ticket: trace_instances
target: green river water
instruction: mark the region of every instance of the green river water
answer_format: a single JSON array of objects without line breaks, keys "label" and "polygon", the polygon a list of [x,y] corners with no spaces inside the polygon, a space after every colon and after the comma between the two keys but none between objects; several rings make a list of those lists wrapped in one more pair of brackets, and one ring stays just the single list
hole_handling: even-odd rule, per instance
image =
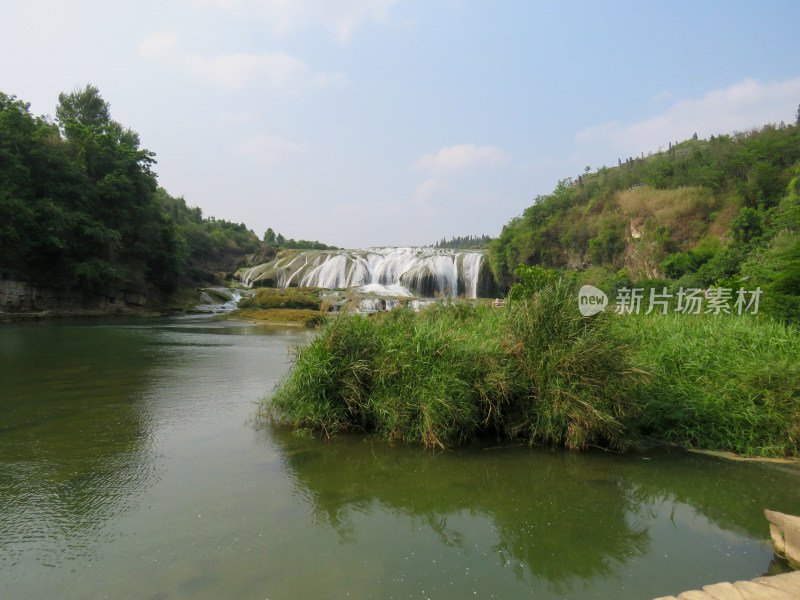
[{"label": "green river water", "polygon": [[204,599],[425,598],[648,599],[726,580],[749,579],[775,569],[763,508],[800,514],[800,478],[796,470],[781,466],[745,463],[663,449],[637,454],[581,453],[491,445],[435,454],[413,447],[387,444],[355,436],[341,436],[330,443],[252,424],[257,402],[289,367],[288,347],[307,342],[313,333],[302,330],[196,320],[114,320],[0,325],[0,599]]}]

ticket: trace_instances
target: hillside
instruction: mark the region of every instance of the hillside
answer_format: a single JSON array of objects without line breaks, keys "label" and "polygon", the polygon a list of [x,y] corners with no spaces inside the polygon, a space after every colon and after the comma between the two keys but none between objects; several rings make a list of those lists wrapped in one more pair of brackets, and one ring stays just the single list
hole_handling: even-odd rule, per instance
[{"label": "hillside", "polygon": [[513,272],[518,264],[577,271],[581,280],[610,290],[629,283],[657,279],[670,286],[705,287],[725,281],[769,288],[781,307],[772,306],[784,316],[798,317],[800,238],[800,126],[768,125],[759,130],[670,144],[667,150],[644,157],[620,159],[618,165],[560,181],[552,193],[537,197],[532,205],[506,225],[498,238],[489,244],[490,265],[499,284],[508,287],[514,280]]}]

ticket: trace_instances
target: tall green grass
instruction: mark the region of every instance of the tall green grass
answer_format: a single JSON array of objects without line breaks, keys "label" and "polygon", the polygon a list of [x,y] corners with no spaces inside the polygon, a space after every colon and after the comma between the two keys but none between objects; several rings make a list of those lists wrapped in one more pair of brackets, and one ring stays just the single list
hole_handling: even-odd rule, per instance
[{"label": "tall green grass", "polygon": [[378,433],[388,438],[422,443],[429,447],[444,447],[459,444],[474,436],[486,418],[479,408],[490,398],[494,401],[510,383],[510,378],[496,369],[502,353],[498,342],[490,332],[496,328],[497,317],[489,308],[464,305],[437,305],[418,314],[408,309],[395,310],[377,319],[343,312],[332,319],[309,346],[296,350],[296,363],[269,400],[273,414],[297,427],[320,429],[327,434],[337,430],[354,429]]},{"label": "tall green grass", "polygon": [[595,445],[625,449],[631,443],[628,427],[636,412],[636,391],[642,383],[643,373],[631,365],[630,352],[618,339],[606,314],[585,320],[576,309],[574,289],[564,281],[549,282],[530,299],[514,301],[504,310],[464,303],[440,303],[418,313],[400,309],[375,318],[343,313],[332,320],[309,346],[297,350],[295,365],[265,404],[273,417],[299,428],[314,428],[330,435],[333,431],[357,429],[434,448],[452,447],[478,437],[491,436],[578,448]]},{"label": "tall green grass", "polygon": [[539,290],[526,298],[512,301],[503,324],[503,343],[509,358],[516,385],[516,393],[507,411],[503,429],[513,438],[521,432],[532,443],[538,441],[575,448],[583,448],[593,445],[623,449],[636,441],[629,431],[629,423],[638,416],[637,393],[647,380],[647,374],[632,360],[632,350],[613,327],[614,314],[602,313],[586,318],[578,312],[576,288],[562,278],[538,283]]},{"label": "tall green grass", "polygon": [[695,448],[732,451],[750,456],[781,456],[798,454],[800,438],[800,331],[795,327],[749,315],[673,315],[631,316],[617,319],[616,326],[636,349],[636,358],[652,372],[650,383],[642,389],[640,426],[643,434]]},{"label": "tall green grass", "polygon": [[797,456],[800,452],[800,336],[798,328],[747,315],[619,315],[609,312],[587,317],[580,316],[574,287],[562,279],[547,276],[536,281],[527,292],[514,295],[505,309],[461,303],[440,303],[418,313],[404,309],[370,317],[344,313],[330,320],[310,346],[297,349],[296,362],[264,405],[266,413],[297,428],[312,428],[330,434],[342,430],[359,430],[435,448],[450,447],[487,436],[580,449],[592,446],[626,449],[644,437],[696,448],[732,451],[750,456]]}]

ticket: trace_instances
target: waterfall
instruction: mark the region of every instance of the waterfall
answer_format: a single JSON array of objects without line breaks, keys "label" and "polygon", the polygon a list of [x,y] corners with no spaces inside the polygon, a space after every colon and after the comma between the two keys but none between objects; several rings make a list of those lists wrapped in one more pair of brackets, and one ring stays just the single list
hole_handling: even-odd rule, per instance
[{"label": "waterfall", "polygon": [[251,287],[255,284],[285,288],[290,286],[315,287],[334,289],[360,287],[364,291],[390,296],[461,297],[476,298],[481,294],[481,281],[486,281],[487,265],[482,250],[456,250],[425,247],[404,247],[400,248],[371,248],[363,250],[305,251],[291,253],[279,259],[240,271],[239,276],[244,285]]}]

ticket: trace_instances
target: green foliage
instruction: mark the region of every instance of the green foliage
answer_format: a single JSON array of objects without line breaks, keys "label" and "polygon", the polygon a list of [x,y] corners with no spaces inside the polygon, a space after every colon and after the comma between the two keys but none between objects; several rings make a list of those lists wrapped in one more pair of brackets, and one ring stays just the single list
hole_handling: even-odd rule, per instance
[{"label": "green foliage", "polygon": [[505,410],[503,428],[512,438],[522,434],[530,443],[542,442],[576,448],[598,445],[603,447],[628,448],[635,438],[628,430],[629,423],[638,413],[636,395],[646,376],[631,360],[630,351],[614,333],[611,313],[601,313],[590,318],[582,317],[577,308],[575,286],[563,278],[545,283],[533,297],[511,304],[505,328],[505,348],[514,358],[514,374],[522,395]]},{"label": "green foliage", "polygon": [[202,216],[202,211],[158,188],[151,167],[155,162],[153,152],[140,148],[139,135],[111,119],[110,108],[96,87],[90,86],[60,96],[56,112],[58,126],[41,117],[32,117],[27,104],[0,92],[0,277],[17,279],[47,286],[94,292],[123,290],[145,294],[150,290],[172,291],[181,279],[215,281],[217,272],[233,272],[245,255],[259,252],[263,248],[256,235],[244,225]]},{"label": "green foliage", "polygon": [[213,281],[217,271],[233,271],[238,266],[244,255],[258,252],[262,246],[256,234],[243,223],[238,224],[213,217],[204,218],[200,207],[188,207],[184,199],[171,197],[164,189],[160,188],[156,192],[156,196],[163,210],[174,222],[180,243],[178,255],[192,279],[204,281]]},{"label": "green foliage", "polygon": [[27,105],[13,97],[0,93],[0,276],[48,285],[95,292],[110,289],[144,292],[150,285],[168,290],[173,284],[181,266],[175,258],[179,242],[169,220],[163,213],[154,196],[156,181],[149,167],[153,162],[152,153],[139,147],[138,135],[110,119],[108,106],[95,87],[88,86],[83,90],[60,96],[57,111],[60,129],[44,118],[31,116]]},{"label": "green foliage", "polygon": [[643,406],[640,421],[643,433],[661,440],[680,443],[689,447],[732,451],[746,455],[769,456],[798,455],[800,439],[800,367],[796,359],[800,349],[798,329],[773,321],[738,315],[699,316],[674,315],[631,316],[616,322],[621,334],[630,340],[639,361],[653,374],[650,385],[642,389]]},{"label": "green foliage", "polygon": [[[439,304],[418,314],[404,309],[375,318],[343,313],[330,321],[310,345],[298,350],[294,366],[264,405],[273,418],[299,428],[313,428],[327,433],[354,429],[437,448],[448,447],[486,436],[579,448],[593,447],[628,448],[644,436],[696,448],[723,450],[758,456],[798,456],[800,438],[800,330],[757,315],[617,315],[610,311],[583,318],[576,307],[576,284],[538,267],[519,269],[518,297],[501,310],[466,304]],[[786,283],[797,287],[800,276],[795,272]],[[648,282],[660,290],[663,281]]]},{"label": "green foliage", "polygon": [[[311,250],[334,250],[339,249],[334,246],[330,246],[318,241],[300,240],[296,240],[289,238],[291,239],[284,239],[283,242],[278,245],[278,247],[288,249]],[[281,237],[279,233],[279,239]]]},{"label": "green foliage", "polygon": [[71,123],[101,130],[111,123],[110,112],[110,105],[102,99],[96,86],[88,85],[82,90],[78,90],[69,94],[63,93],[59,94],[58,103],[56,110],[56,119],[66,128]]},{"label": "green foliage", "polygon": [[776,272],[774,279],[767,287],[766,292],[767,296],[766,311],[780,318],[791,321],[800,322],[800,237],[796,237],[792,246],[778,255],[780,270]]},{"label": "green foliage", "polygon": [[397,309],[377,319],[343,313],[330,322],[309,346],[297,350],[296,363],[266,403],[273,417],[299,428],[313,428],[327,432],[352,429],[371,431],[388,438],[420,443],[431,448],[451,447],[478,437],[490,435],[577,448],[595,445],[624,448],[632,442],[626,427],[635,413],[634,390],[643,374],[632,367],[629,352],[611,334],[608,315],[585,320],[576,309],[573,285],[560,279],[543,282],[533,296],[513,302],[506,311],[466,304],[437,304],[419,313]]},{"label": "green foliage", "polygon": [[336,250],[336,247],[327,245],[318,241],[286,239],[282,234],[276,234],[272,228],[268,228],[263,237],[263,243],[268,246],[285,249],[314,250]]},{"label": "green foliage", "polygon": [[694,273],[704,265],[723,249],[718,239],[714,238],[705,238],[697,248],[688,250],[684,252],[677,252],[668,256],[661,264],[661,267],[665,276],[671,279],[678,279],[687,274]]},{"label": "green foliage", "polygon": [[538,266],[531,266],[519,265],[514,273],[515,277],[515,282],[509,291],[508,298],[513,301],[529,298],[546,288],[553,285],[562,278],[571,276],[572,275],[560,270],[548,269]]},{"label": "green foliage", "polygon": [[321,288],[303,288],[295,287],[286,289],[266,288],[258,288],[252,297],[242,299],[238,304],[239,308],[277,309],[275,308],[321,310],[323,301],[320,295]]},{"label": "green foliage", "polygon": [[754,208],[744,207],[736,218],[731,224],[731,233],[735,242],[742,244],[750,243],[757,240],[764,233],[764,226],[762,214]]},{"label": "green foliage", "polygon": [[592,261],[595,265],[606,264],[614,265],[619,263],[620,254],[625,250],[625,223],[621,218],[608,217],[600,221],[598,234],[588,242],[589,246],[589,251]]}]

